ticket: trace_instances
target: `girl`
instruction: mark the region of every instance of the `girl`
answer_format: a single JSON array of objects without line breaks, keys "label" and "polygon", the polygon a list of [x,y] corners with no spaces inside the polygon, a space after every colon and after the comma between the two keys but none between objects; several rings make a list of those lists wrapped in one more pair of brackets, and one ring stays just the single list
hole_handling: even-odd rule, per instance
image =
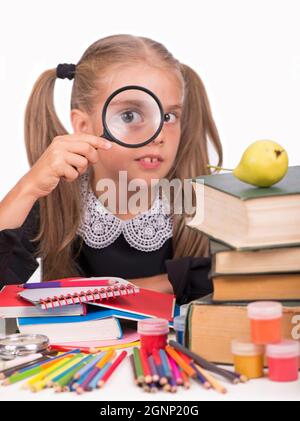
[{"label": "girl", "polygon": [[[98,40],[89,47],[76,65],[60,65],[43,73],[34,85],[25,113],[25,140],[30,169],[0,202],[0,280],[2,284],[25,283],[38,267],[37,257],[41,257],[42,281],[73,276],[120,276],[146,288],[175,293],[179,305],[211,292],[212,287],[208,277],[210,262],[207,237],[186,226],[186,214],[172,215],[165,211],[162,199],[158,196],[146,211],[139,215],[112,213],[97,198],[97,181],[106,178],[113,180],[118,191],[118,177],[121,170],[126,172],[129,181],[139,177],[149,185],[152,179],[185,179],[208,173],[208,139],[212,142],[219,159],[218,165],[222,165],[222,148],[202,81],[192,69],[176,60],[163,45],[147,38],[128,35],[115,35]],[[101,111],[108,96],[117,89],[129,85],[139,85],[150,89],[161,101],[164,112],[164,125],[158,137],[150,143],[139,148],[129,149],[98,136],[103,132]],[[68,134],[56,114],[53,101],[56,77],[73,79],[71,102],[71,121],[74,133]],[[155,206],[159,211],[154,219],[151,211]]]}]

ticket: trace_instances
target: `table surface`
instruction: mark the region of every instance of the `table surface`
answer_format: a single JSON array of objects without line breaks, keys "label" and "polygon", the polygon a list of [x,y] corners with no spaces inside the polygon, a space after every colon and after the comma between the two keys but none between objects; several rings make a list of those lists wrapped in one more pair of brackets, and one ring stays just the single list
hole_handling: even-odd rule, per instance
[{"label": "table surface", "polygon": [[[129,360],[127,357],[113,374],[104,387],[96,390],[79,395],[73,392],[63,393],[57,393],[52,389],[46,389],[37,393],[22,389],[25,381],[8,386],[0,386],[0,400],[5,401],[27,401],[32,400],[42,401],[59,400],[98,401],[182,401],[212,401],[219,400],[223,401],[264,400],[300,400],[300,380],[287,383],[272,382],[266,378],[251,380],[243,384],[233,385],[223,380],[222,383],[227,389],[227,394],[221,394],[213,390],[205,390],[196,380],[191,380],[191,388],[187,390],[181,387],[174,393],[160,391],[156,393],[149,393],[145,392],[134,384],[132,372]],[[133,351],[128,348],[128,355]]]}]

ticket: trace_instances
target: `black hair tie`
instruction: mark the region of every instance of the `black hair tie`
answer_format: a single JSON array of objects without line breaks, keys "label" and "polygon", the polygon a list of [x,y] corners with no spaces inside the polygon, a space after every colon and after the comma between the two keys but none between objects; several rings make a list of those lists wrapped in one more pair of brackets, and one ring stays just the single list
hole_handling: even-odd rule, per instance
[{"label": "black hair tie", "polygon": [[63,79],[68,78],[69,80],[73,79],[75,75],[76,65],[74,64],[69,64],[65,63],[63,64],[59,64],[56,69],[56,74],[57,78],[59,78]]}]

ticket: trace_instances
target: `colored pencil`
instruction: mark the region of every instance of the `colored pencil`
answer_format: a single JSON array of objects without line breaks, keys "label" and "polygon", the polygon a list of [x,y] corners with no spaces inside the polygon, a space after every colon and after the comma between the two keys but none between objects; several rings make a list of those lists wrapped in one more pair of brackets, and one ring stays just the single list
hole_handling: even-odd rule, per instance
[{"label": "colored pencil", "polygon": [[[80,352],[82,352],[92,354],[98,353],[101,351],[106,351],[110,349],[122,349],[140,345],[140,341],[134,341],[134,342],[126,344],[127,343],[123,344],[109,346],[97,347],[81,347],[79,348]],[[62,351],[68,351],[72,349],[72,347],[60,345],[51,345],[51,349],[56,349]]]},{"label": "colored pencil", "polygon": [[23,356],[20,356],[17,358],[12,359],[8,361],[6,361],[6,369],[11,369],[17,367],[18,365],[26,363],[37,360],[37,359],[42,357],[44,355],[41,353],[36,353],[32,354]]},{"label": "colored pencil", "polygon": [[159,352],[157,349],[153,349],[152,354],[156,367],[160,377],[159,384],[162,385],[162,386],[167,384],[168,383],[168,379],[166,376],[160,356]]},{"label": "colored pencil", "polygon": [[[47,376],[48,374],[52,373],[59,368],[65,365],[71,360],[75,357],[76,357],[80,354],[73,354],[75,355],[70,354],[70,355],[63,356],[54,361],[45,363],[41,365],[38,374],[37,374],[29,380],[28,379],[27,386],[30,386],[29,387],[36,382],[40,381],[41,380]],[[27,376],[27,371],[25,373]]]},{"label": "colored pencil", "polygon": [[95,364],[93,368],[89,373],[85,380],[76,390],[77,393],[80,394],[85,391],[89,391],[89,384],[92,380],[97,375],[100,370],[109,360],[113,358],[115,354],[115,350],[110,350]]},{"label": "colored pencil", "polygon": [[196,373],[197,378],[203,386],[204,388],[209,389],[211,388],[211,384],[210,383],[201,373],[198,369],[196,365],[192,362],[190,364],[195,371]]},{"label": "colored pencil", "polygon": [[180,371],[175,361],[172,357],[168,355],[169,364],[173,373],[173,377],[175,377],[176,384],[181,385],[183,384],[183,379]]},{"label": "colored pencil", "polygon": [[58,362],[65,358],[68,358],[75,354],[69,352],[69,353],[64,354],[50,359],[48,359],[44,362],[38,363],[33,366],[27,368],[21,369],[21,370],[17,372],[12,374],[9,378],[5,380],[5,384],[11,384],[28,378],[36,375],[42,372],[46,369],[52,366]]},{"label": "colored pencil", "polygon": [[171,373],[171,376],[168,380],[168,382],[170,386],[170,391],[171,393],[175,393],[177,390],[177,384],[174,376]]},{"label": "colored pencil", "polygon": [[97,362],[101,360],[105,354],[105,352],[101,352],[101,353],[92,357],[90,362],[84,367],[74,374],[74,380],[81,378],[84,374],[94,367],[94,366]]},{"label": "colored pencil", "polygon": [[122,351],[109,368],[98,383],[98,387],[103,387],[104,385],[108,380],[116,369],[126,357],[127,355],[127,351]]},{"label": "colored pencil", "polygon": [[88,355],[67,369],[66,369],[61,373],[56,376],[52,379],[53,386],[58,388],[62,388],[68,384],[73,377],[76,372],[80,370],[79,369],[87,364],[91,358],[91,357],[92,356]]},{"label": "colored pencil", "polygon": [[142,347],[140,350],[140,357],[143,371],[144,375],[144,381],[147,383],[152,383],[152,377],[150,367],[148,361],[147,355],[144,349]]},{"label": "colored pencil", "polygon": [[99,372],[92,380],[88,386],[89,390],[92,390],[99,386],[98,385],[99,382],[107,371],[108,371],[112,364],[109,360],[109,362],[107,362]]},{"label": "colored pencil", "polygon": [[135,384],[138,385],[137,372],[136,367],[134,361],[134,356],[132,353],[129,357],[129,359],[132,370],[134,381]]},{"label": "colored pencil", "polygon": [[160,348],[159,353],[165,374],[168,380],[169,379],[172,377],[172,373],[169,364],[166,352],[162,349],[161,350]]},{"label": "colored pencil", "polygon": [[85,279],[80,279],[55,281],[51,281],[40,283],[29,283],[23,284],[23,289],[45,289],[54,288],[75,287],[85,287],[112,286],[117,284],[120,282],[113,280],[106,279],[100,280],[90,280],[87,278]]},{"label": "colored pencil", "polygon": [[179,369],[181,373],[183,380],[183,386],[186,388],[184,389],[188,389],[190,388],[190,384],[189,377],[180,366]]},{"label": "colored pencil", "polygon": [[203,368],[216,374],[218,374],[233,383],[237,383],[239,381],[236,376],[236,375],[229,371],[219,367],[212,363],[208,361],[202,357],[186,348],[177,342],[170,339],[169,344],[170,346],[183,353],[192,359],[196,364],[201,366]]},{"label": "colored pencil", "polygon": [[196,372],[195,371],[190,365],[186,363],[186,361],[182,359],[182,357],[178,354],[174,348],[171,348],[168,344],[166,347],[166,351],[175,361],[186,373],[188,375],[192,377],[194,377],[196,376]]},{"label": "colored pencil", "polygon": [[160,377],[158,373],[157,368],[156,366],[152,355],[151,354],[148,358],[148,362],[150,369],[153,381],[155,383],[159,381]]},{"label": "colored pencil", "polygon": [[209,373],[201,367],[198,365],[197,364],[197,368],[200,372],[206,379],[216,391],[223,394],[227,393],[227,389],[221,384]]},{"label": "colored pencil", "polygon": [[18,372],[19,372],[23,369],[33,368],[34,366],[38,366],[41,362],[50,360],[50,358],[46,356],[43,356],[35,360],[25,363],[19,365],[12,368],[7,369],[2,371],[0,374],[0,380],[7,378]]},{"label": "colored pencil", "polygon": [[50,386],[53,378],[62,373],[69,368],[76,364],[82,359],[82,356],[83,355],[79,354],[71,358],[64,364],[54,369],[41,379],[32,383],[30,387],[33,392],[37,392],[48,386]]},{"label": "colored pencil", "polygon": [[137,377],[138,384],[143,384],[144,382],[144,375],[141,361],[139,349],[136,347],[134,347],[133,351],[135,367],[136,367]]}]

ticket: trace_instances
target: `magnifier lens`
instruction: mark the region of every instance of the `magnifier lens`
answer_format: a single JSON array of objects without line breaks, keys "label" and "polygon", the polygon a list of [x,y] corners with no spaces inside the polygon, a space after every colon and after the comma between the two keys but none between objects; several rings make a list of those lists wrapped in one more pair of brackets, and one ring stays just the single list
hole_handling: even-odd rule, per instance
[{"label": "magnifier lens", "polygon": [[106,110],[105,122],[109,131],[117,140],[130,145],[139,145],[150,139],[155,135],[159,128],[161,123],[161,112],[158,104],[152,96],[143,91],[135,89],[129,89],[119,93],[113,97]]}]

